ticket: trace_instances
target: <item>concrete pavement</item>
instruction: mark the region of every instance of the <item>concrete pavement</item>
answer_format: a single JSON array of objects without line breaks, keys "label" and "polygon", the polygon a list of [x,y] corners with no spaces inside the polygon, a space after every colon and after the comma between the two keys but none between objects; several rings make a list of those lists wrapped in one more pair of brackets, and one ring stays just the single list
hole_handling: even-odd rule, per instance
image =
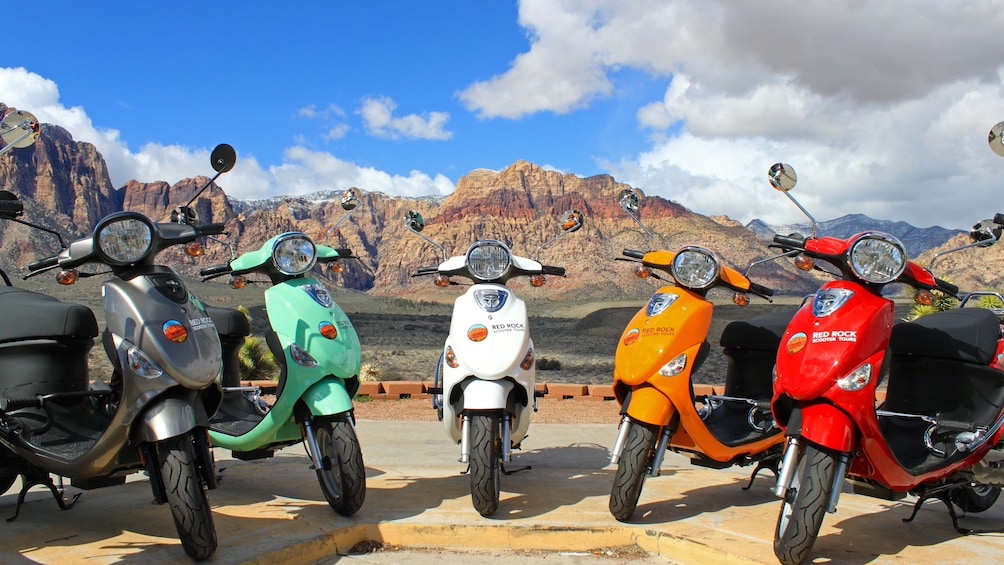
[{"label": "concrete pavement", "polygon": [[[326,505],[301,445],[284,449],[277,458],[255,462],[235,461],[220,449],[215,452],[223,478],[219,488],[209,493],[220,544],[210,563],[390,563],[423,564],[468,561],[527,564],[544,563],[775,563],[771,542],[780,501],[769,492],[774,477],[762,475],[750,491],[742,491],[750,469],[710,470],[689,465],[688,459],[668,453],[661,477],[647,479],[633,524],[616,522],[606,508],[614,468],[607,463],[617,424],[534,424],[521,452],[516,452],[511,469],[530,464],[532,469],[502,477],[502,501],[494,518],[482,518],[470,505],[469,480],[458,460],[459,448],[448,441],[440,423],[361,420],[357,428],[367,469],[367,499],[362,509],[352,518],[339,517]],[[151,494],[145,480],[138,476],[125,485],[85,492],[75,509],[60,512],[48,492],[32,491],[17,521],[0,525],[0,563],[189,563],[178,542],[168,508],[150,505]],[[926,504],[912,524],[900,521],[911,513],[912,498],[892,503],[845,492],[837,514],[826,516],[812,556],[833,563],[967,563],[1004,562],[1004,534],[965,536],[956,533],[942,503]],[[1004,529],[1004,503],[986,513],[962,519],[965,525]],[[367,540],[392,545],[401,550],[349,555],[352,547]],[[0,496],[0,516],[13,514],[16,491]]]}]

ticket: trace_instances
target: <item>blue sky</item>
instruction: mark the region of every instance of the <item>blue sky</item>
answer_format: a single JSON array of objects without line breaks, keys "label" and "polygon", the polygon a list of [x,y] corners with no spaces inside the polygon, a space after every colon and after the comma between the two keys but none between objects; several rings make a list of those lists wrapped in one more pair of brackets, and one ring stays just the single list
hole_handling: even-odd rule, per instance
[{"label": "blue sky", "polygon": [[476,168],[501,169],[519,159],[583,177],[603,173],[706,214],[724,214],[744,222],[756,217],[777,223],[800,220],[798,212],[766,185],[766,171],[774,161],[787,161],[800,173],[799,199],[821,220],[857,212],[878,218],[963,228],[1004,208],[1000,190],[1004,164],[986,148],[986,132],[1004,117],[1004,42],[1004,4],[994,0],[961,10],[951,2],[891,0],[875,6],[848,1],[794,4],[777,0],[752,4],[713,0],[473,0],[330,2],[285,1],[145,2],[36,0],[21,39],[5,39],[0,62],[0,100],[65,128],[78,140],[94,143],[105,157],[116,187],[129,180],[173,182],[207,172],[208,150],[223,141],[239,150],[238,167],[219,182],[234,197],[255,198],[353,186],[407,196],[450,193],[459,177]]}]

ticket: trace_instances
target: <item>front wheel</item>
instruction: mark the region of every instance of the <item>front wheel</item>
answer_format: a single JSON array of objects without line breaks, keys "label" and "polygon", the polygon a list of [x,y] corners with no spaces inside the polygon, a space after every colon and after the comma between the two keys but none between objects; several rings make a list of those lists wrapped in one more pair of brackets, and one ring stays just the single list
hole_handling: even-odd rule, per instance
[{"label": "front wheel", "polygon": [[365,470],[360,445],[352,425],[348,421],[317,420],[314,427],[315,438],[320,451],[322,466],[315,471],[322,491],[329,505],[340,515],[351,516],[361,508],[365,500],[366,488]]},{"label": "front wheel", "polygon": [[785,494],[783,504],[779,515],[774,538],[774,553],[782,564],[789,565],[799,564],[806,561],[817,536],[827,509],[833,486],[838,463],[837,457],[811,444],[807,444],[797,463],[791,486]]},{"label": "front wheel", "polygon": [[618,521],[627,521],[635,511],[648,470],[652,461],[659,428],[642,422],[631,421],[612,487],[608,506],[611,513]]},{"label": "front wheel", "polygon": [[992,507],[996,502],[1001,492],[1000,487],[988,485],[975,484],[953,491],[950,499],[966,513],[977,513],[985,511]]},{"label": "front wheel", "polygon": [[499,430],[501,418],[496,414],[473,414],[468,422],[471,427],[470,440],[470,456],[469,460],[472,501],[475,508],[481,515],[487,517],[493,514],[499,506],[501,465],[500,453],[501,435]]},{"label": "front wheel", "polygon": [[185,551],[193,560],[204,560],[209,558],[217,549],[217,537],[209,503],[203,483],[198,473],[194,453],[194,444],[190,433],[163,441],[158,444],[161,477],[165,488],[166,496],[179,537]]}]

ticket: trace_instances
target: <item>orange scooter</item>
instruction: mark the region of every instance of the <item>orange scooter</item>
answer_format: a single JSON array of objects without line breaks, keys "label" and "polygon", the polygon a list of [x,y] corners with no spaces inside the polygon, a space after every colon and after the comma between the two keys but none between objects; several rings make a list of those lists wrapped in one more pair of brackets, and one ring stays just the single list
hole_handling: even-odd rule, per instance
[{"label": "orange scooter", "polygon": [[[646,476],[658,476],[666,449],[686,454],[695,465],[721,469],[736,465],[757,464],[745,489],[749,489],[759,470],[769,469],[776,477],[784,439],[771,416],[772,372],[781,338],[795,308],[728,324],[719,340],[728,362],[724,394],[694,396],[692,376],[706,358],[710,348],[706,338],[712,321],[713,305],[705,296],[713,288],[722,287],[735,291],[734,303],[748,305],[750,293],[769,300],[774,291],[750,281],[747,276],[723,264],[713,251],[689,245],[675,252],[623,250],[626,260],[640,263],[635,270],[637,276],[675,282],[659,289],[627,325],[615,352],[614,393],[621,406],[622,419],[610,462],[618,465],[609,500],[610,513],[619,521],[627,521],[635,511]],[[642,194],[632,188],[620,193],[620,206],[654,239],[637,215]]]}]

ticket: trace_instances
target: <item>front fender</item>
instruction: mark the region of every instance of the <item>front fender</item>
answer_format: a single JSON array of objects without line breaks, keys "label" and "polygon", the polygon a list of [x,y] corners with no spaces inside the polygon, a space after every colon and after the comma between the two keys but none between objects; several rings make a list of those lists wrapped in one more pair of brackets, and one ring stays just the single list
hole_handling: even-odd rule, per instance
[{"label": "front fender", "polygon": [[149,403],[134,425],[134,438],[140,442],[157,442],[181,435],[197,427],[209,427],[209,419],[196,391],[186,390],[181,393],[160,397]]},{"label": "front fender", "polygon": [[462,389],[463,410],[475,410],[506,409],[508,397],[515,385],[509,379],[495,380],[469,379],[459,385]]},{"label": "front fender", "polygon": [[338,414],[349,411],[353,408],[351,398],[346,388],[346,383],[340,379],[327,377],[309,387],[300,398],[314,416]]},{"label": "front fender", "polygon": [[804,404],[795,409],[789,422],[786,434],[799,436],[820,446],[845,453],[853,451],[856,442],[857,434],[855,423],[850,416],[833,404],[823,401],[819,401]]}]

